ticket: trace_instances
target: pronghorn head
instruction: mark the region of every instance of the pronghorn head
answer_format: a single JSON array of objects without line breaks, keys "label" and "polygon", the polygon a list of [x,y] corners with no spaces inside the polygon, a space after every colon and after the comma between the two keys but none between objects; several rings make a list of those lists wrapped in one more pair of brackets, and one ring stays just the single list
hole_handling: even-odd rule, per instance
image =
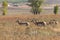
[{"label": "pronghorn head", "polygon": [[16,22],[20,22],[22,21],[18,18],[17,17]]}]

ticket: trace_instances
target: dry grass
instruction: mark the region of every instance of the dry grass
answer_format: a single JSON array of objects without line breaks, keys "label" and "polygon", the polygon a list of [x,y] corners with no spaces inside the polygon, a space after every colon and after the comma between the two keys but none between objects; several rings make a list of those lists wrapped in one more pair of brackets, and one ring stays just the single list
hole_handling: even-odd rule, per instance
[{"label": "dry grass", "polygon": [[[34,18],[40,21],[44,21],[48,22],[50,20],[55,19],[59,21],[60,23],[60,15],[17,15],[13,16],[0,16],[0,40],[60,40],[60,30],[57,29],[60,28],[60,25],[58,25],[54,27],[50,26],[40,27],[35,25],[31,22],[30,21],[30,19],[33,19]],[[17,21],[16,23],[17,18],[18,18],[24,21],[28,21],[31,23],[31,25],[29,26],[25,26],[21,25],[23,26],[17,24]]]}]

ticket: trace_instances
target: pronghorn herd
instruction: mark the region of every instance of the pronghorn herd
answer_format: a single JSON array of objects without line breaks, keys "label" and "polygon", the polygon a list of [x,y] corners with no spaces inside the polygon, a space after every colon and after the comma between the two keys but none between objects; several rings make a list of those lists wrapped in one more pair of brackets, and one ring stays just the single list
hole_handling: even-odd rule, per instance
[{"label": "pronghorn herd", "polygon": [[[40,26],[52,25],[57,25],[59,22],[56,20],[50,20],[48,23],[44,21],[40,21],[32,20],[31,23],[32,21],[35,25]],[[22,25],[29,26],[30,24],[30,22],[24,21],[18,19],[16,22],[20,25]]]}]

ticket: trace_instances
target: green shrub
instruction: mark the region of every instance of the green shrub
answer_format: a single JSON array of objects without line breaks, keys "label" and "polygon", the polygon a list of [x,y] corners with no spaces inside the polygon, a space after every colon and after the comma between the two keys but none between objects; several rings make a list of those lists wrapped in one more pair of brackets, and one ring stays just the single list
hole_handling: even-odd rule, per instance
[{"label": "green shrub", "polygon": [[2,2],[2,4],[3,10],[2,8],[3,12],[3,15],[6,15],[7,13],[8,4],[7,0],[6,0]]},{"label": "green shrub", "polygon": [[40,14],[42,10],[41,7],[41,6],[43,2],[43,0],[32,0],[30,1],[32,9],[32,10],[34,14]]},{"label": "green shrub", "polygon": [[7,9],[3,9],[3,15],[6,15],[7,13]]},{"label": "green shrub", "polygon": [[58,6],[56,6],[58,5],[54,6],[54,14],[57,14],[58,12]]}]

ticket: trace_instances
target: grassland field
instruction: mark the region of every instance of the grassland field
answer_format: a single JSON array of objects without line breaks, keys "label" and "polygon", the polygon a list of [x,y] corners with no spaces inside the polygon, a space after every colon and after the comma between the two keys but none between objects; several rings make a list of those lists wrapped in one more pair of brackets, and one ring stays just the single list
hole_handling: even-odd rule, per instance
[{"label": "grassland field", "polygon": [[[51,15],[28,15],[24,14],[23,16],[21,13],[21,15],[7,16],[0,16],[0,40],[60,40],[60,14],[59,15],[57,14],[58,15],[51,14],[53,15],[49,14]],[[49,25],[48,27],[48,25],[44,27],[43,25],[42,27],[34,25],[34,23],[29,21],[32,21],[30,20],[34,18],[40,21],[44,21],[49,22],[49,20],[53,20],[54,19],[58,21],[59,23],[58,25],[53,26]],[[31,24],[29,26],[19,25],[16,21],[18,18],[23,21],[27,21]]]}]

